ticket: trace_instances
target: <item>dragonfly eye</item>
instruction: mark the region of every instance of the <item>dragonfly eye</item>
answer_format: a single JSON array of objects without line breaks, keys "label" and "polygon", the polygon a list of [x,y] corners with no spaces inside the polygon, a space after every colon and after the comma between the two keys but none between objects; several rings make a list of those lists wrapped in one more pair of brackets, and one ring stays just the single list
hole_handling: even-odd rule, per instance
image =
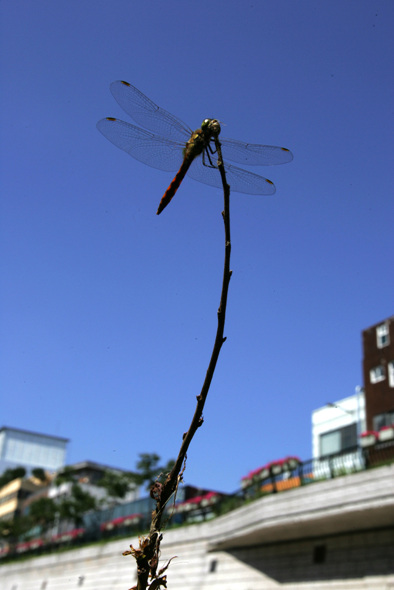
[{"label": "dragonfly eye", "polygon": [[219,121],[215,119],[211,119],[213,120],[210,120],[209,127],[210,131],[215,135],[219,135],[221,131],[221,127]]},{"label": "dragonfly eye", "polygon": [[221,130],[220,123],[215,119],[206,119],[202,122],[201,127],[202,132],[207,132],[213,135],[219,135],[219,134]]}]

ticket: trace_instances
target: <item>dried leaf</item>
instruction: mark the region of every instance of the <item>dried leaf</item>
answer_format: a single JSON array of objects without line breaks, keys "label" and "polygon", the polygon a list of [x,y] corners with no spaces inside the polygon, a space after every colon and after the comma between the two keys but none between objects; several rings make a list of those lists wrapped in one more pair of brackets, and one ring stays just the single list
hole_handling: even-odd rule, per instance
[{"label": "dried leaf", "polygon": [[163,587],[167,588],[167,576],[163,576],[162,578],[157,578],[148,586],[149,590],[155,590],[159,588],[161,586],[165,586]]},{"label": "dried leaf", "polygon": [[161,576],[166,570],[173,559],[177,557],[178,556],[173,556],[173,557],[169,559],[169,560],[165,566],[159,570],[158,575]]}]

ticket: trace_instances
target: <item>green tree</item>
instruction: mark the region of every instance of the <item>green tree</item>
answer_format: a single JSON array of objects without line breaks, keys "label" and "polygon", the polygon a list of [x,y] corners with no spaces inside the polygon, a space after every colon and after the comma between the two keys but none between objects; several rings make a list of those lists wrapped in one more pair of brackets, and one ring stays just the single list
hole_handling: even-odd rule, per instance
[{"label": "green tree", "polygon": [[73,468],[69,466],[65,466],[57,475],[54,482],[56,486],[59,486],[64,483],[69,482],[73,482],[74,480],[74,472]]},{"label": "green tree", "polygon": [[128,492],[134,489],[137,484],[137,478],[136,474],[129,472],[119,472],[108,470],[101,479],[97,483],[98,486],[105,488],[109,496],[116,498],[124,498]]},{"label": "green tree", "polygon": [[47,481],[47,476],[43,468],[34,468],[32,471],[32,475],[44,483]]},{"label": "green tree", "polygon": [[19,478],[24,478],[26,474],[26,470],[24,467],[20,466],[20,467],[6,469],[0,477],[0,488],[12,481]]},{"label": "green tree", "polygon": [[155,453],[139,453],[140,460],[137,463],[137,468],[138,472],[136,475],[136,480],[139,485],[145,484],[146,489],[150,489],[154,482],[164,480],[168,472],[170,472],[174,464],[174,460],[169,460],[165,466],[159,466],[160,456]]},{"label": "green tree", "polygon": [[58,514],[59,510],[58,506],[53,499],[44,497],[37,500],[30,505],[29,517],[33,526],[37,525],[41,526],[43,532],[45,533],[54,523]]},{"label": "green tree", "polygon": [[59,504],[59,514],[62,519],[70,520],[74,523],[75,527],[79,527],[82,523],[84,514],[91,510],[95,509],[97,505],[96,499],[86,491],[82,489],[80,485],[73,483],[71,490],[71,496],[62,499]]},{"label": "green tree", "polygon": [[8,543],[11,554],[15,551],[15,547],[18,541],[22,535],[28,531],[31,527],[30,519],[25,516],[16,516],[12,519],[2,520],[0,522],[0,538]]}]

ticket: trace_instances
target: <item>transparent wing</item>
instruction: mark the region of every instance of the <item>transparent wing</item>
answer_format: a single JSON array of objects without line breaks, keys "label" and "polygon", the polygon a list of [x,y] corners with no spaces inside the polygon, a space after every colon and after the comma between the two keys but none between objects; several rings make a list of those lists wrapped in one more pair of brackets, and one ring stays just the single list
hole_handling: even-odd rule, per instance
[{"label": "transparent wing", "polygon": [[170,139],[185,142],[190,138],[192,131],[186,124],[179,119],[158,106],[135,87],[126,82],[118,80],[112,83],[110,86],[111,93],[122,108],[136,123],[157,134]]},{"label": "transparent wing", "polygon": [[[249,194],[262,195],[271,195],[275,193],[275,185],[269,180],[263,177],[248,171],[229,164],[225,163],[226,179],[232,191]],[[217,168],[204,165],[201,156],[194,160],[189,169],[188,175],[195,180],[217,188],[222,188],[222,183],[220,173]]]},{"label": "transparent wing", "polygon": [[[181,166],[183,159],[183,143],[167,139],[123,121],[112,118],[101,119],[97,124],[98,130],[112,143],[136,159],[152,167],[166,171],[177,171]],[[275,186],[271,181],[261,176],[227,163],[225,163],[227,181],[233,191],[249,194],[270,195],[275,193]],[[198,156],[192,163],[187,174],[195,180],[217,188],[222,188],[221,176],[218,169],[204,164],[201,156]]]},{"label": "transparent wing", "polygon": [[293,155],[290,150],[280,147],[246,143],[231,139],[219,138],[222,145],[222,151],[224,159],[251,166],[270,165],[274,165],[287,163],[293,160]]},{"label": "transparent wing", "polygon": [[155,134],[120,120],[112,118],[98,120],[97,126],[98,130],[111,142],[116,146],[126,152],[134,158],[152,167],[166,171],[177,171],[181,165],[183,158],[183,153],[184,143],[166,139]]},{"label": "transparent wing", "polygon": [[[122,108],[135,122],[158,135],[176,141],[186,144],[193,131],[182,121],[157,105],[135,87],[126,82],[118,80],[110,85],[111,93]],[[247,143],[236,140],[221,138],[224,159],[247,165],[272,165],[288,163],[293,159],[293,155],[288,149],[281,147]]]}]

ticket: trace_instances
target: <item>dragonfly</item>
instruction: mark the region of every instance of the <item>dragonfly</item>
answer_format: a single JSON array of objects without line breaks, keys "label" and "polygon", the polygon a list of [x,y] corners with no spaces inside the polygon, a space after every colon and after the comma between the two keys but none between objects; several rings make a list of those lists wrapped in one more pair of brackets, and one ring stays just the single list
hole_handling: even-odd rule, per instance
[{"label": "dragonfly", "polygon": [[[221,188],[222,182],[215,156],[215,143],[221,130],[218,119],[204,119],[200,128],[194,131],[177,117],[158,106],[140,91],[126,81],[118,80],[109,85],[111,93],[120,106],[139,126],[121,120],[114,117],[107,117],[98,121],[97,128],[109,141],[136,159],[154,168],[170,172],[177,172],[161,200],[156,214],[160,214],[173,198],[186,174],[193,179],[214,187]],[[227,160],[249,166],[262,166],[289,163],[293,158],[291,151],[282,147],[246,143],[232,139],[220,138],[227,181],[233,191],[253,195],[273,195],[276,190],[273,182],[261,176],[227,162]]]}]

